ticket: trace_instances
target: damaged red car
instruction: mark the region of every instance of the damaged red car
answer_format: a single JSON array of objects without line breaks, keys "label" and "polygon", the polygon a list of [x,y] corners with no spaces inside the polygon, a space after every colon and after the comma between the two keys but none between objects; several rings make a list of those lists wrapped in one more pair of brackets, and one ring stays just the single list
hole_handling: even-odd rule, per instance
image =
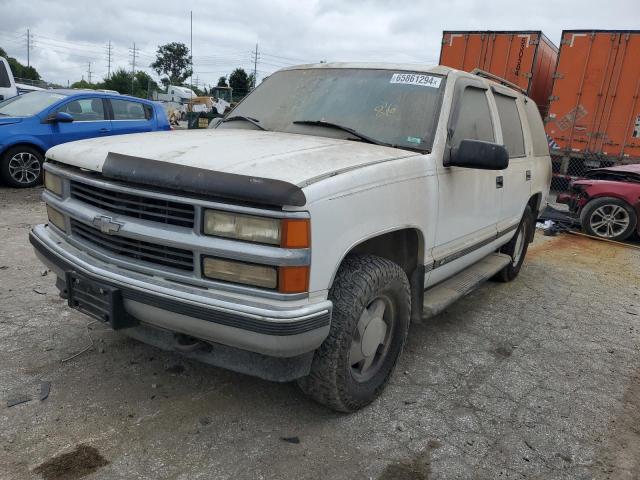
[{"label": "damaged red car", "polygon": [[571,183],[569,193],[558,194],[556,202],[569,205],[571,212],[579,218],[583,231],[591,235],[608,239],[620,241],[628,239],[634,232],[640,233],[638,222],[640,214],[640,164],[635,164],[589,170],[584,177]]}]

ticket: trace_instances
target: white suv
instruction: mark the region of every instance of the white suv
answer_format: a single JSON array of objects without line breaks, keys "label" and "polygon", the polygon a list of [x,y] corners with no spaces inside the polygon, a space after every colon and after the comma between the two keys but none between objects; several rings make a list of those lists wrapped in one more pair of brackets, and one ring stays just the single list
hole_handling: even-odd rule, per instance
[{"label": "white suv", "polygon": [[49,224],[36,226],[29,237],[39,257],[56,273],[61,294],[76,308],[135,338],[208,363],[278,381],[297,380],[305,393],[336,410],[353,411],[371,402],[383,389],[405,344],[410,323],[435,314],[488,277],[508,282],[517,276],[533,235],[535,218],[548,193],[551,165],[543,124],[534,101],[499,82],[448,68],[395,64],[321,64],[284,69],[267,78],[213,130],[163,132],[103,138],[60,145],[47,152],[45,192]]}]

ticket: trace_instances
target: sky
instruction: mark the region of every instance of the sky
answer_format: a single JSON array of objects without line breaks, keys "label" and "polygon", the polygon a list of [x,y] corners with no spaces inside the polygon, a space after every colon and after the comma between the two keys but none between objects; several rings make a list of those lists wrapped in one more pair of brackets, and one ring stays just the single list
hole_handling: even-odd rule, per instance
[{"label": "sky", "polygon": [[194,82],[199,86],[215,84],[220,76],[227,75],[238,66],[250,72],[254,69],[253,53],[258,43],[257,80],[281,68],[295,64],[325,61],[386,61],[435,64],[438,60],[443,30],[542,30],[557,46],[562,29],[640,29],[640,5],[637,0],[540,0],[536,1],[476,0],[266,0],[224,1],[112,0],[108,2],[65,0],[0,0],[0,46],[23,63],[27,64],[27,28],[31,42],[29,61],[45,80],[65,85],[88,77],[89,67],[94,83],[107,76],[107,44],[112,44],[112,71],[119,67],[131,69],[131,48],[140,49],[135,66],[158,78],[149,66],[154,59],[158,45],[176,41],[190,45],[190,12],[193,11],[193,30]]}]

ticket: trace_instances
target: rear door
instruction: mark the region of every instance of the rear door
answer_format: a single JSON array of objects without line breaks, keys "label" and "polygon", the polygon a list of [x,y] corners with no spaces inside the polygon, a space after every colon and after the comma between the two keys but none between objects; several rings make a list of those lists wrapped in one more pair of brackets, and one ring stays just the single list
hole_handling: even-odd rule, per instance
[{"label": "rear door", "polygon": [[81,98],[75,97],[58,107],[55,111],[67,113],[73,117],[74,121],[69,123],[59,122],[51,123],[53,144],[58,144],[90,138],[109,135],[111,132],[111,123],[107,117],[104,101],[101,97],[91,96],[92,97]]},{"label": "rear door", "polygon": [[513,90],[492,86],[493,96],[498,114],[501,133],[501,141],[509,153],[509,164],[507,169],[503,171],[504,183],[500,218],[498,222],[498,231],[510,233],[510,229],[517,226],[531,194],[531,160],[527,155],[523,125],[524,108],[518,95]]},{"label": "rear door", "polygon": [[136,100],[110,98],[109,100],[112,122],[113,134],[117,135],[121,134],[147,132],[154,130],[154,113],[152,107],[142,102],[134,101]]}]

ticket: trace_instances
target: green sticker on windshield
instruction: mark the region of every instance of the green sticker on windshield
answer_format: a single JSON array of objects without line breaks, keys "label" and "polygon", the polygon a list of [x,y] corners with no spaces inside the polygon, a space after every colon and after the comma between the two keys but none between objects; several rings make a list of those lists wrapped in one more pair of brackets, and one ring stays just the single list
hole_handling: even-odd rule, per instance
[{"label": "green sticker on windshield", "polygon": [[408,136],[406,140],[411,143],[417,144],[421,144],[421,138],[416,137]]}]

